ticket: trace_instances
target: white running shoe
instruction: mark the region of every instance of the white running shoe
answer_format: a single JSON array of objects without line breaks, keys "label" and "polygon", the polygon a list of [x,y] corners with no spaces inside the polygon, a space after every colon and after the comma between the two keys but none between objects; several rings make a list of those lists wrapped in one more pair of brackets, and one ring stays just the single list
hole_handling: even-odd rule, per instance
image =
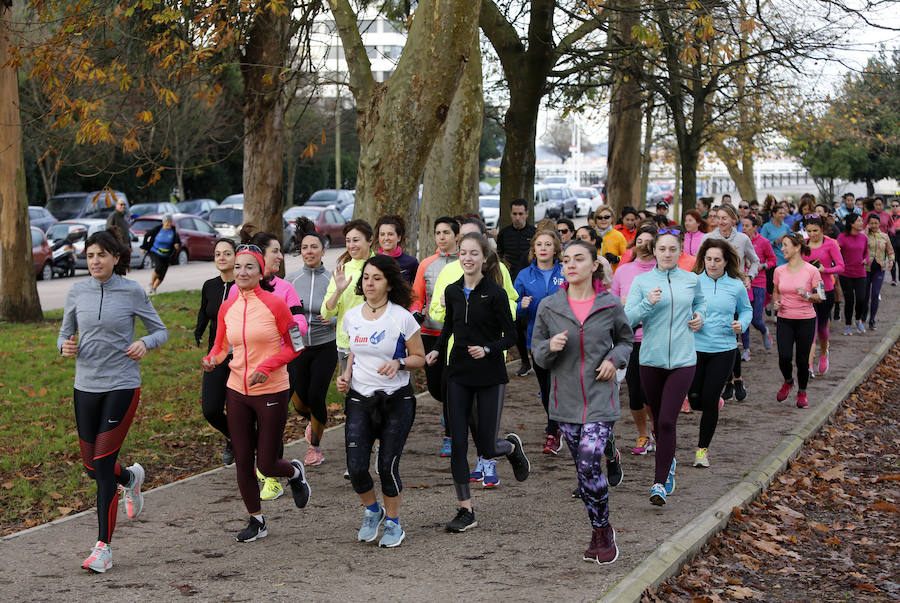
[{"label": "white running shoe", "polygon": [[128,486],[122,486],[124,504],[125,504],[127,516],[132,519],[138,517],[142,511],[144,503],[144,497],[141,489],[144,482],[146,474],[144,469],[138,462],[127,468],[131,472],[132,478]]},{"label": "white running shoe", "polygon": [[98,573],[103,573],[112,568],[111,550],[108,544],[101,541],[97,541],[93,548],[89,557],[83,561],[82,566],[86,570]]}]

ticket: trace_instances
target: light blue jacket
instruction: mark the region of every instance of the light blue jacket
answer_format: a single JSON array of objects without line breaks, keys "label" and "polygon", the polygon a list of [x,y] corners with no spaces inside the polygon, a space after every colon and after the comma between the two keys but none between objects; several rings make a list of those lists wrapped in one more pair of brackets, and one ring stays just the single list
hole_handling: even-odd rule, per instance
[{"label": "light blue jacket", "polygon": [[694,336],[695,345],[697,352],[714,353],[737,349],[736,335],[731,327],[735,314],[739,314],[737,319],[741,324],[742,332],[748,328],[752,318],[752,309],[747,291],[742,282],[725,274],[718,279],[712,279],[705,271],[699,275],[701,288],[707,301],[707,309],[703,326]]},{"label": "light blue jacket", "polygon": [[[514,286],[519,296],[516,309],[518,317],[527,317],[528,321],[526,339],[527,349],[531,349],[532,334],[540,303],[545,298],[553,294],[565,281],[562,272],[562,267],[559,261],[555,260],[548,285],[535,260],[519,272],[514,282]],[[522,299],[525,295],[533,297],[528,308],[522,309]]]},{"label": "light blue jacket", "polygon": [[[643,324],[643,340],[641,345],[639,361],[641,365],[670,369],[697,365],[694,335],[687,324],[695,312],[705,319],[707,304],[698,275],[678,268],[663,270],[657,267],[634,278],[627,300],[625,311],[633,329]],[[658,287],[662,290],[661,300],[652,306],[647,298],[649,293]]]}]

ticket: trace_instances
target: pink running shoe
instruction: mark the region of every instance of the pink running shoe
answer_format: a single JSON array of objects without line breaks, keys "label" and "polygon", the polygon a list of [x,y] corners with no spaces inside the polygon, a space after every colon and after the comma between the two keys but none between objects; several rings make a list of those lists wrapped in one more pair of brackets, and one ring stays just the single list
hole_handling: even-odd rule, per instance
[{"label": "pink running shoe", "polygon": [[778,402],[782,402],[787,399],[790,392],[793,387],[793,383],[784,382],[776,395],[776,399]]},{"label": "pink running shoe", "polygon": [[648,451],[652,450],[652,441],[650,437],[645,436],[641,436],[637,438],[636,446],[632,450],[632,455],[645,455]]},{"label": "pink running shoe", "polygon": [[688,398],[686,397],[683,402],[680,412],[682,413],[689,414],[693,412],[690,406]]},{"label": "pink running shoe", "polygon": [[820,375],[824,375],[828,372],[829,366],[829,352],[827,350],[825,354],[821,355],[819,361],[818,367],[818,371]]},{"label": "pink running shoe", "polygon": [[719,400],[718,405],[718,409],[720,410],[724,407],[725,403],[723,398],[720,397]]},{"label": "pink running shoe", "polygon": [[324,455],[320,448],[318,447],[309,446],[308,450],[304,458],[304,465],[309,466],[317,466],[321,464],[325,459]]},{"label": "pink running shoe", "polygon": [[796,407],[803,409],[808,408],[809,404],[808,405],[807,395],[805,391],[798,391],[797,398]]}]

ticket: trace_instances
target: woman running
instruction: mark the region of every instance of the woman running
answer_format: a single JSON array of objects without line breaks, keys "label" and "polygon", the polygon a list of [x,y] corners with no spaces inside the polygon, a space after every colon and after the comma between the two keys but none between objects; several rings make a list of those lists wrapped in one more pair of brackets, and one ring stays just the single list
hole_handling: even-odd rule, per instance
[{"label": "woman running", "polygon": [[[115,526],[118,504],[117,487],[122,488],[128,518],[136,518],[143,507],[142,487],[146,472],[138,462],[125,469],[117,461],[118,454],[130,427],[140,399],[141,379],[138,363],[149,350],[160,346],[167,341],[167,330],[141,286],[123,277],[129,265],[130,251],[112,232],[100,231],[87,238],[85,245],[87,263],[91,278],[73,285],[68,294],[56,346],[63,357],[75,358],[74,410],[83,464],[89,476],[97,482],[98,539],[90,554],[82,563],[83,569],[102,573],[113,567],[110,544]],[[149,333],[140,339],[134,340],[134,320],[137,316]]]},{"label": "woman running", "polygon": [[[638,432],[636,444],[632,451],[633,455],[644,455],[655,450],[655,442],[652,432],[653,419],[641,381],[639,370],[639,360],[643,331],[640,326],[634,332],[633,343],[626,371],[625,379],[628,390],[630,410]],[[651,225],[641,225],[634,241],[634,256],[632,261],[623,264],[613,277],[611,293],[619,297],[623,306],[627,303],[629,292],[636,276],[652,270],[656,265],[656,259],[653,254],[652,245],[657,230]]]},{"label": "woman running", "polygon": [[[636,226],[639,220],[639,216],[637,211],[634,207],[626,206],[622,211],[620,218],[614,229],[623,235],[627,243],[630,243],[636,235]],[[606,211],[612,211],[607,209]]]},{"label": "woman running", "polygon": [[696,256],[699,250],[704,235],[709,232],[710,228],[706,221],[697,209],[692,209],[685,212],[684,221],[684,252],[692,256]]},{"label": "woman running", "polygon": [[876,317],[879,307],[880,295],[885,275],[890,272],[895,259],[893,247],[889,237],[882,229],[882,225],[877,214],[873,212],[868,215],[867,222],[868,258],[866,270],[866,297],[868,304],[868,326],[871,331],[876,330]]},{"label": "woman running", "polygon": [[[409,370],[424,367],[425,357],[418,323],[407,309],[412,300],[412,289],[402,276],[398,263],[388,256],[376,255],[366,261],[356,285],[356,293],[364,298],[364,303],[348,310],[344,317],[343,327],[351,345],[347,367],[337,379],[338,391],[347,395],[345,405],[346,420],[345,429],[347,467],[352,485],[365,508],[363,523],[358,533],[358,541],[371,542],[377,538],[379,526],[383,523],[383,534],[379,542],[379,547],[397,547],[406,537],[399,520],[402,484],[399,472],[399,461],[415,417],[416,401],[410,382]],[[384,507],[378,503],[369,469],[372,447],[376,440],[380,441],[377,457]]]},{"label": "woman running", "polygon": [[707,308],[702,328],[693,336],[696,352],[696,367],[688,397],[692,408],[702,411],[698,441],[694,463],[695,467],[709,467],[708,450],[716,429],[721,401],[720,394],[737,355],[737,343],[735,337],[745,331],[750,324],[753,314],[737,254],[728,242],[717,239],[706,238],[703,242],[698,253],[694,272],[699,275],[700,286],[707,301]]},{"label": "woman running", "polygon": [[150,284],[148,290],[148,295],[155,295],[167,272],[171,260],[176,257],[181,246],[180,238],[173,224],[173,220],[171,214],[165,214],[162,219],[162,223],[149,231],[145,234],[142,247],[150,258],[153,268]]},{"label": "woman running", "polygon": [[844,269],[839,276],[845,306],[844,309],[845,335],[853,335],[852,321],[855,315],[857,331],[864,334],[865,328],[863,321],[866,314],[866,268],[869,264],[868,245],[868,240],[864,231],[864,223],[862,217],[855,213],[849,213],[844,220],[844,231],[838,236],[838,242],[844,262]]},{"label": "woman running", "polygon": [[505,455],[512,465],[515,477],[519,482],[527,479],[531,467],[518,434],[509,433],[504,440],[498,437],[506,385],[508,379],[503,352],[515,344],[516,332],[506,292],[498,283],[502,281],[498,258],[480,233],[468,233],[460,239],[460,264],[464,274],[460,279],[446,287],[444,294],[446,314],[441,335],[434,349],[425,358],[430,365],[447,352],[450,336],[454,338],[446,366],[448,419],[452,440],[451,469],[459,507],[456,516],[445,526],[448,532],[462,532],[477,526],[469,488],[470,474],[467,458],[470,417],[473,413],[472,435],[479,455],[486,461]]},{"label": "woman running", "polygon": [[694,333],[702,327],[707,304],[697,275],[683,270],[676,265],[682,252],[680,232],[674,229],[664,229],[659,231],[651,245],[658,264],[653,270],[635,277],[628,295],[625,311],[633,328],[643,324],[643,340],[640,352],[640,375],[652,414],[657,442],[654,482],[651,489],[650,502],[655,505],[665,505],[667,495],[674,491],[676,423],[684,399],[692,382],[696,363],[696,351],[694,345]]},{"label": "woman running", "polygon": [[[612,265],[617,267],[625,251],[628,242],[625,237],[620,231],[613,227],[613,216],[612,209],[607,206],[601,206],[595,213],[596,232],[601,242],[599,254],[607,260]],[[608,279],[612,277],[608,274],[604,274]]]},{"label": "woman running", "polygon": [[301,217],[297,222],[299,251],[304,263],[302,269],[288,276],[286,280],[291,284],[300,300],[309,329],[303,340],[305,351],[289,363],[288,367],[294,408],[298,413],[309,421],[305,431],[308,449],[303,462],[307,466],[317,466],[325,460],[320,447],[327,420],[326,396],[337,365],[337,352],[333,320],[321,318],[321,310],[331,276],[323,263],[326,241],[308,218]]},{"label": "woman running", "polygon": [[535,361],[549,370],[556,402],[550,410],[551,418],[557,422],[575,463],[581,496],[593,529],[591,541],[583,556],[584,560],[604,564],[612,563],[619,557],[614,530],[609,522],[608,482],[602,471],[602,462],[607,443],[612,438],[614,423],[620,418],[619,391],[616,370],[625,368],[630,355],[633,334],[620,302],[603,287],[595,245],[578,241],[569,245],[562,256],[567,284],[542,301],[533,332],[532,347]]},{"label": "woman running", "polygon": [[[767,294],[766,288],[767,280],[767,274],[775,268],[777,260],[770,242],[757,232],[761,222],[758,216],[751,214],[742,219],[743,232],[749,238],[759,259],[760,264],[758,273],[751,281],[750,297],[753,310],[751,325],[762,334],[764,348],[769,351],[772,347],[773,341],[764,318],[764,312]],[[751,347],[750,332],[748,328],[741,334],[743,350],[742,360],[749,360]]]},{"label": "woman running", "polygon": [[[207,351],[211,350],[215,340],[218,312],[234,284],[234,267],[236,244],[230,239],[220,239],[216,244],[214,250],[215,265],[220,274],[206,281],[201,288],[201,302],[194,334],[196,344],[200,347],[204,332],[209,324],[209,335]],[[226,399],[226,383],[230,374],[229,365],[232,355],[228,355],[223,362],[212,371],[202,373],[201,406],[203,414],[207,421],[225,437],[225,443],[222,455],[223,464],[227,466],[235,461],[225,413]]]},{"label": "woman running", "polygon": [[[825,375],[829,368],[829,357],[830,323],[835,297],[835,275],[843,271],[844,265],[840,250],[836,241],[824,235],[825,224],[820,217],[809,217],[804,220],[804,226],[809,238],[806,244],[810,250],[808,254],[803,256],[804,261],[808,262],[818,270],[823,281],[825,298],[821,303],[814,304],[816,315],[816,337],[820,350],[820,356],[818,364],[818,375]],[[812,367],[815,352],[813,348],[810,357],[810,367]]]},{"label": "woman running", "polygon": [[404,242],[406,226],[405,220],[401,216],[395,215],[387,215],[378,219],[375,226],[375,232],[379,245],[378,254],[391,256],[397,261],[404,279],[409,283],[413,283],[419,264],[417,259],[403,252],[401,246]]},{"label": "woman running", "polygon": [[286,366],[302,349],[301,334],[291,310],[264,275],[265,263],[262,250],[256,245],[239,246],[235,258],[235,276],[237,296],[228,297],[218,312],[216,338],[212,350],[200,361],[204,371],[211,371],[226,359],[230,345],[233,349],[226,394],[227,418],[235,457],[238,488],[250,518],[247,527],[236,535],[237,542],[252,542],[267,535],[267,525],[260,508],[260,494],[254,472],[254,451],[256,466],[265,476],[288,478],[296,507],[305,508],[311,496],[303,465],[296,459],[288,462],[281,458],[282,441],[288,413],[290,387]]},{"label": "woman running", "polygon": [[[765,222],[759,231],[770,243],[776,256],[776,267],[787,263],[781,251],[781,242],[784,235],[790,232],[790,226],[784,222],[788,212],[787,206],[784,202],[775,204],[773,211],[769,220]],[[773,279],[774,269],[767,272],[767,299],[771,298],[773,292],[774,284]]]},{"label": "woman running", "polygon": [[824,302],[825,297],[823,281],[818,268],[802,260],[804,255],[809,255],[810,249],[799,233],[790,233],[782,239],[782,251],[788,263],[775,268],[774,281],[773,308],[777,313],[776,337],[779,357],[779,367],[785,380],[775,398],[780,402],[785,401],[794,385],[792,355],[796,349],[798,391],[796,404],[798,408],[808,408],[808,402],[806,390],[810,375],[808,364],[816,328],[816,311],[813,304]]}]

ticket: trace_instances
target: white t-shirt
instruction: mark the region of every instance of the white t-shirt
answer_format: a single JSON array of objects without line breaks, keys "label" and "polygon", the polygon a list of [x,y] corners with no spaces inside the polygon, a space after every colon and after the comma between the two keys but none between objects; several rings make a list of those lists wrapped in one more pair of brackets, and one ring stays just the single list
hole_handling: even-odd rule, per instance
[{"label": "white t-shirt", "polygon": [[419,325],[411,313],[405,309],[388,301],[384,314],[376,320],[363,319],[362,311],[364,304],[354,307],[346,312],[342,326],[349,339],[349,348],[353,355],[351,388],[364,396],[370,396],[376,391],[381,390],[387,393],[392,393],[409,383],[409,372],[403,370],[397,371],[394,377],[390,379],[376,372],[382,365],[390,360],[407,356],[406,341],[419,330]]}]

